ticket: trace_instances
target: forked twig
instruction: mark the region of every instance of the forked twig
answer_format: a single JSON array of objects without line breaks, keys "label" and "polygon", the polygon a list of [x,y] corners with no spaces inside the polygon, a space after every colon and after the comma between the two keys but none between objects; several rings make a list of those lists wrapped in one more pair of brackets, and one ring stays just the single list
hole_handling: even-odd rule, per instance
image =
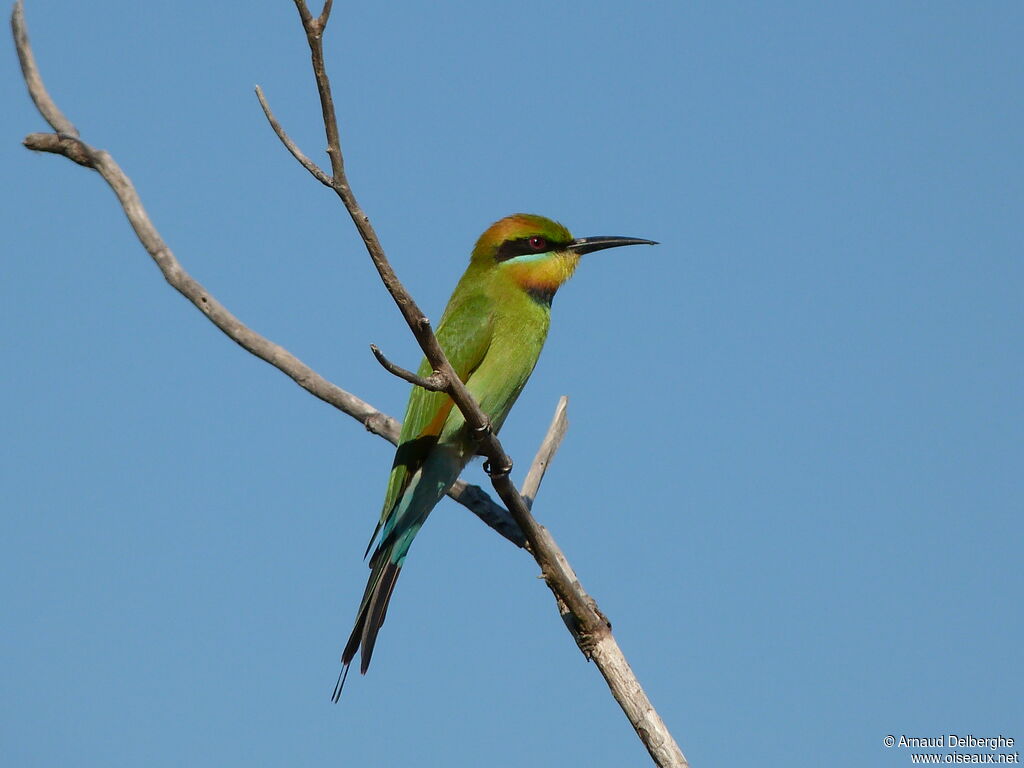
[{"label": "forked twig", "polygon": [[261,87],[256,85],[255,92],[266,117],[275,133],[294,158],[319,181],[327,186],[331,186],[331,178],[317,165],[305,155],[283,129],[277,120],[267,102]]}]

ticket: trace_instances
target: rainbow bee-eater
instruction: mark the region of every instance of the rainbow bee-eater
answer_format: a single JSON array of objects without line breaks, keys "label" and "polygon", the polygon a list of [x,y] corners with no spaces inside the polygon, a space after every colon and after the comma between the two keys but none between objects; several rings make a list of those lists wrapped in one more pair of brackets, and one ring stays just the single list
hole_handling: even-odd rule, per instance
[{"label": "rainbow bee-eater", "polygon": [[[535,367],[548,332],[552,299],[559,287],[572,276],[583,254],[619,246],[656,243],[644,239],[606,236],[575,239],[561,224],[538,215],[516,214],[495,222],[481,235],[472,252],[470,264],[456,286],[435,333],[455,371],[488,418],[492,430],[498,431]],[[414,386],[410,395],[380,518],[366,551],[378,542],[369,563],[371,571],[357,614],[355,625],[341,656],[343,668],[333,698],[337,701],[350,663],[361,646],[361,672],[365,674],[399,574],[414,539],[429,514],[474,456],[476,444],[461,414],[447,395]],[[433,369],[425,358],[417,373],[427,377]]]}]

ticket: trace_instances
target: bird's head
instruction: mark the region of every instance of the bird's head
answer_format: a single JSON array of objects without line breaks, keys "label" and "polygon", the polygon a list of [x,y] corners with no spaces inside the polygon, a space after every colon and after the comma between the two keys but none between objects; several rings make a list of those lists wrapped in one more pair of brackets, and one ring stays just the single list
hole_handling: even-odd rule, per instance
[{"label": "bird's head", "polygon": [[574,238],[567,228],[552,220],[538,215],[521,213],[509,216],[494,223],[480,236],[472,252],[472,263],[479,268],[495,270],[541,301],[549,302],[558,288],[572,276],[582,255],[595,251],[627,245],[658,243],[646,239],[612,236]]}]

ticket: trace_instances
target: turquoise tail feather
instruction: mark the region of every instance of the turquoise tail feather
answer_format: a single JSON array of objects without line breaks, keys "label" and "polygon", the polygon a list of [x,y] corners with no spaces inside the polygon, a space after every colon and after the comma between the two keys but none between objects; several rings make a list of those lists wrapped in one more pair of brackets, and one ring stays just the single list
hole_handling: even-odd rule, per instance
[{"label": "turquoise tail feather", "polygon": [[365,675],[370,662],[378,633],[386,617],[387,609],[398,577],[413,540],[433,508],[456,480],[470,457],[453,446],[439,445],[432,450],[420,470],[416,472],[380,532],[380,540],[369,561],[371,572],[359,607],[354,627],[341,656],[343,669],[331,699],[336,702],[340,697],[349,666],[358,651],[360,652],[360,672]]}]

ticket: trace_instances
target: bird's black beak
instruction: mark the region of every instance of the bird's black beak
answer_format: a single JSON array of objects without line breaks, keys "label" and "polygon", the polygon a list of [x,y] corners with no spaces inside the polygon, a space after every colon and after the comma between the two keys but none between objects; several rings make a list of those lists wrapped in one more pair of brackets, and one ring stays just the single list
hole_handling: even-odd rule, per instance
[{"label": "bird's black beak", "polygon": [[657,241],[636,238],[613,236],[594,236],[596,237],[579,238],[575,239],[567,246],[567,250],[573,251],[581,255],[609,248],[640,244],[657,245]]}]

